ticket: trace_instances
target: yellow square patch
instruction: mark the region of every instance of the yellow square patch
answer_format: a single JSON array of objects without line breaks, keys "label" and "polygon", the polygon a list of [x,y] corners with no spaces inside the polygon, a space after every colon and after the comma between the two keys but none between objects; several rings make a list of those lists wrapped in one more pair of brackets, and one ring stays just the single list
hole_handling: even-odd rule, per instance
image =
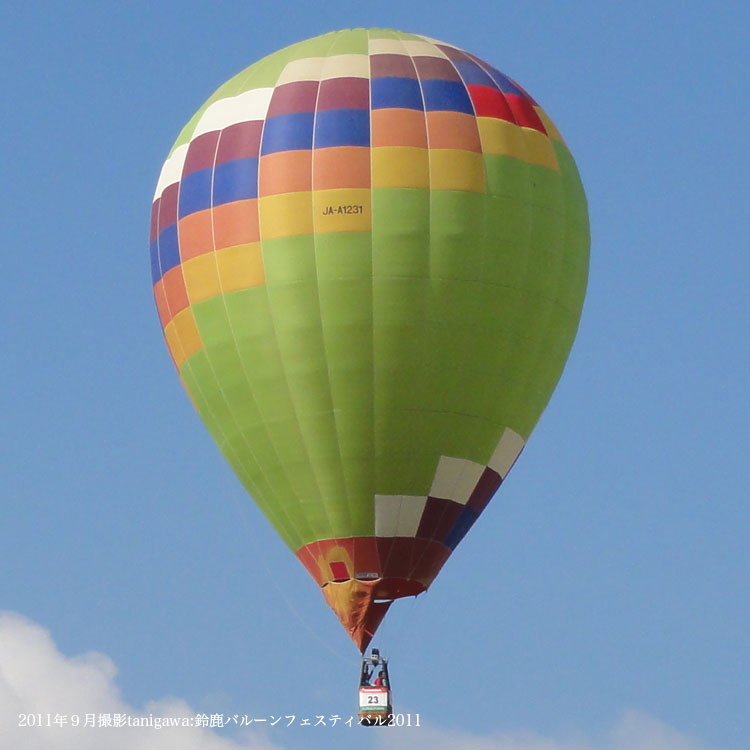
[{"label": "yellow square patch", "polygon": [[202,343],[191,308],[186,308],[176,315],[165,327],[164,332],[168,347],[178,369],[179,369],[186,360],[202,348]]},{"label": "yellow square patch", "polygon": [[427,149],[423,148],[403,146],[384,146],[371,148],[372,188],[428,188],[430,184],[429,155]]},{"label": "yellow square patch", "polygon": [[432,149],[430,153],[430,188],[437,190],[461,190],[481,193],[485,192],[485,181],[483,160],[481,154],[469,151],[448,149]]},{"label": "yellow square patch", "polygon": [[303,191],[276,195],[259,198],[260,235],[262,240],[309,234],[313,233],[313,216],[312,195],[311,191]]},{"label": "yellow square patch", "polygon": [[216,254],[222,291],[226,292],[235,291],[265,284],[265,278],[261,247],[261,243],[249,243],[219,250]]},{"label": "yellow square patch", "polygon": [[221,287],[217,265],[216,253],[210,252],[186,261],[182,265],[183,276],[189,300],[191,304],[213,297],[221,293]]}]

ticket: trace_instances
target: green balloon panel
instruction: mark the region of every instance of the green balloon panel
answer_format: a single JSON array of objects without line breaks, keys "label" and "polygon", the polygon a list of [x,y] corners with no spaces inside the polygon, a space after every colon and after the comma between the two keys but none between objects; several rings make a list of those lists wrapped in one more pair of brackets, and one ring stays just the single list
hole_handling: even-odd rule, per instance
[{"label": "green balloon panel", "polygon": [[[417,35],[363,29],[331,33],[291,46],[256,63],[219,88],[183,129],[162,170],[154,201],[151,236],[154,293],[168,348],[198,413],[247,490],[293,552],[329,540],[395,537],[432,540],[450,553],[502,481],[540,417],[561,374],[576,333],[587,281],[589,237],[585,197],[575,165],[561,136],[543,110],[518,84],[469,52]],[[335,573],[306,562],[319,582],[337,579]]]}]

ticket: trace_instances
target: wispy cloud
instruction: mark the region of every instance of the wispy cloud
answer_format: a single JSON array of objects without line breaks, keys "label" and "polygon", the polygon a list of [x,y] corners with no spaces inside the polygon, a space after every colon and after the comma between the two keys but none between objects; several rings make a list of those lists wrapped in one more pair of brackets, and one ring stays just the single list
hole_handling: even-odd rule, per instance
[{"label": "wispy cloud", "polygon": [[[95,716],[97,724],[100,716],[145,717],[179,719],[195,717],[196,713],[183,699],[169,698],[150,702],[141,708],[128,705],[123,699],[115,683],[116,667],[110,658],[100,653],[88,653],[80,656],[68,657],[60,653],[47,630],[16,614],[3,612],[0,616],[0,750],[100,750],[105,747],[111,750],[280,750],[265,735],[252,733],[238,740],[220,736],[216,731],[201,727],[165,727],[157,729],[150,726],[86,727],[86,714]],[[54,718],[57,714],[68,719],[64,726],[54,725]],[[53,726],[46,726],[48,713],[52,716]]]},{"label": "wispy cloud", "polygon": [[391,729],[388,736],[383,735],[378,738],[379,746],[386,750],[467,750],[711,750],[706,745],[645,713],[637,711],[626,711],[611,729],[597,736],[590,733],[578,733],[564,737],[546,737],[532,731],[525,731],[479,735],[463,731],[449,730],[429,726]]}]

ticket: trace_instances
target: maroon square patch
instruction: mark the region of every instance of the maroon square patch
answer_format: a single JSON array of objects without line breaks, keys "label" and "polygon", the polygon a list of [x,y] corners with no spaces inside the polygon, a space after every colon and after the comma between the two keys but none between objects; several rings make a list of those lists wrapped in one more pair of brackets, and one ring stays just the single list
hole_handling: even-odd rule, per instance
[{"label": "maroon square patch", "polygon": [[348,580],[350,577],[345,563],[340,561],[336,562],[330,562],[330,567],[331,571],[334,581]]}]

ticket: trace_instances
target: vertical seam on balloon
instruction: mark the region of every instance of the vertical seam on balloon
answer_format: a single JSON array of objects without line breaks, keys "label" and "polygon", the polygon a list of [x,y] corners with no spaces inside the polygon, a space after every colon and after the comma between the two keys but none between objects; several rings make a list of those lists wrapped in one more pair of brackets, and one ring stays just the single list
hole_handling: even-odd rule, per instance
[{"label": "vertical seam on balloon", "polygon": [[370,393],[371,421],[371,459],[370,475],[372,479],[370,487],[372,491],[372,536],[374,540],[375,554],[378,561],[379,568],[378,572],[382,574],[384,566],[380,559],[380,554],[377,541],[375,495],[377,487],[376,426],[375,394],[376,390],[375,343],[375,271],[373,234],[375,226],[375,207],[373,177],[373,126],[372,103],[372,56],[370,52],[370,29],[365,29],[367,45],[368,77],[368,109],[370,144],[369,151],[370,216],[371,220],[369,236],[370,252],[370,282],[371,286],[370,307],[370,325],[371,383]]},{"label": "vertical seam on balloon", "polygon": [[482,157],[482,166],[484,178],[484,191],[486,195],[488,188],[487,174],[484,159],[484,153],[481,141],[481,135],[479,132],[476,110],[472,99],[466,83],[460,71],[453,61],[446,55],[448,61],[455,71],[464,87],[465,92],[470,104],[471,104],[473,115],[473,121],[475,128],[478,141],[480,145],[480,150]]},{"label": "vertical seam on balloon", "polygon": [[[494,73],[494,69],[478,58],[473,58],[476,64],[487,74],[497,87],[499,92],[506,104],[513,119],[513,123],[518,127],[522,137],[521,140],[523,145],[524,159],[517,159],[522,165],[520,168],[524,176],[526,185],[526,202],[531,210],[532,203],[530,193],[530,180],[529,171],[531,166],[528,160],[528,150],[525,133],[523,127],[519,124],[515,114],[506,97]],[[526,239],[524,245],[528,249],[531,237],[531,218],[530,213],[527,218],[525,235]],[[526,295],[527,291],[524,286],[515,287],[521,293]],[[524,268],[524,279],[527,273],[527,268]],[[524,257],[528,258],[529,253],[524,253]],[[505,427],[509,425],[498,425],[501,427]]]},{"label": "vertical seam on balloon", "polygon": [[377,455],[377,426],[376,397],[377,379],[376,375],[375,316],[376,287],[375,280],[375,266],[373,232],[375,225],[373,171],[373,160],[374,156],[372,138],[373,130],[372,89],[373,82],[372,73],[372,55],[370,51],[370,30],[366,29],[369,73],[368,87],[369,105],[370,139],[370,176],[371,210],[370,246],[371,262],[371,311],[372,333],[371,343],[372,359],[372,386],[371,391],[372,403],[372,458],[373,462],[372,507],[372,537],[374,541],[375,554],[377,558],[381,577],[384,572],[387,560],[381,560],[376,527],[376,507],[375,496],[378,486],[378,471],[379,463]]},{"label": "vertical seam on balloon", "polygon": [[[301,445],[306,445],[300,424],[295,402],[289,382],[281,351],[278,334],[273,313],[271,288],[266,278],[266,286],[269,309],[269,317],[284,382],[286,386],[290,404],[293,412]],[[266,267],[263,243],[263,234],[261,216],[260,186],[263,144],[268,109],[262,121],[259,148],[257,183],[258,205],[258,232],[261,256],[264,260],[264,268]],[[302,503],[296,492],[292,491],[292,495],[298,500],[299,512],[295,521],[300,522],[308,529],[310,541],[315,537],[306,515],[303,511]],[[269,100],[269,106],[278,82],[287,66],[291,61],[287,61],[279,72]],[[311,476],[317,485],[317,479],[308,453],[306,457]],[[301,538],[298,543],[297,550],[307,543]],[[293,486],[290,480],[290,486],[293,490]]]},{"label": "vertical seam on balloon", "polygon": [[[462,75],[458,66],[446,55],[448,61],[456,72],[464,87],[464,89],[471,105],[471,110],[474,114],[474,124],[479,144],[479,149],[482,156],[482,173],[484,176],[484,195],[489,196],[489,181],[487,177],[487,165],[485,161],[484,145],[482,143],[482,135],[479,129],[479,122],[477,118],[477,111],[466,81]],[[482,202],[482,241],[487,245],[487,199]],[[481,268],[482,278],[486,278],[486,266],[489,261],[487,252],[482,252],[482,266]],[[471,57],[467,51],[466,55]]]},{"label": "vertical seam on balloon", "polygon": [[381,576],[384,569],[384,565],[380,557],[380,551],[377,540],[375,495],[377,491],[378,483],[377,432],[376,393],[377,384],[376,369],[376,345],[375,314],[376,294],[375,271],[374,244],[373,234],[375,226],[375,208],[373,174],[373,150],[372,69],[372,55],[370,49],[370,29],[365,29],[367,44],[368,70],[368,110],[370,137],[369,160],[371,224],[370,228],[371,304],[370,320],[371,324],[371,411],[371,457],[372,463],[371,470],[372,482],[371,486],[372,494],[372,536],[375,556],[377,560]]},{"label": "vertical seam on balloon", "polygon": [[[225,129],[221,129],[217,140],[211,178],[211,226],[213,257],[222,301],[236,356],[246,383],[249,395],[258,409],[258,403],[255,397],[250,379],[241,355],[237,337],[234,330],[226,299],[226,295],[218,262],[215,231],[214,214],[214,186],[216,163],[220,142]],[[268,519],[281,522],[286,530],[286,535],[292,542],[294,535],[294,527],[288,514],[278,500],[278,491],[274,488],[273,484],[266,479],[265,483],[270,491],[272,498],[262,504],[256,502]],[[264,478],[264,474],[257,460],[252,444],[242,429],[240,421],[233,415],[235,423],[239,429],[239,433],[244,444],[259,476]],[[273,446],[270,436],[264,427],[269,444]],[[253,473],[246,471],[246,477],[251,478]],[[291,483],[287,475],[287,480],[291,491]],[[293,543],[295,547],[299,544],[300,540]],[[258,160],[260,164],[260,149]],[[257,481],[251,483],[257,486]],[[283,462],[279,461],[280,467]]]},{"label": "vertical seam on balloon", "polygon": [[[424,122],[426,146],[426,153],[428,165],[427,173],[428,183],[427,189],[428,205],[428,215],[427,219],[428,237],[426,280],[432,289],[432,245],[430,229],[432,218],[431,158],[430,139],[427,119],[426,102],[421,80],[418,69],[406,43],[400,32],[396,32],[396,36],[411,63],[420,92]],[[410,549],[409,573],[407,577],[410,580],[417,563],[413,562],[414,548]],[[388,567],[395,545],[392,541],[383,565],[384,570]],[[424,306],[422,310],[423,317],[426,317],[426,310]]]},{"label": "vertical seam on balloon", "polygon": [[[431,281],[432,257],[432,245],[430,235],[430,231],[432,215],[431,163],[431,156],[425,99],[421,80],[418,69],[410,52],[403,39],[398,35],[399,40],[411,63],[420,92],[420,96],[422,101],[422,112],[424,120],[426,151],[428,164],[427,175],[428,184],[427,186],[428,208],[427,226],[428,234],[427,263],[427,282]],[[414,547],[410,550],[409,571],[407,578],[411,579],[417,564],[413,561],[414,553]],[[389,562],[392,551],[395,545],[391,542],[389,553],[384,566],[385,568]]]},{"label": "vertical seam on balloon", "polygon": [[[489,189],[486,166],[484,158],[484,153],[481,136],[478,125],[476,109],[465,80],[462,75],[460,70],[450,57],[446,55],[448,61],[455,71],[464,87],[468,99],[471,105],[473,114],[473,120],[482,158],[482,167],[484,178],[484,194],[487,195]],[[486,236],[486,216],[487,206],[486,200],[482,202],[483,213],[482,215],[483,237],[483,241]],[[483,266],[487,259],[487,254],[483,253],[482,260]],[[447,509],[445,507],[438,522],[439,525]]]},{"label": "vertical seam on balloon", "polygon": [[[483,146],[477,118],[476,108],[465,80],[459,68],[447,54],[446,57],[460,79],[472,108],[474,124],[482,158],[482,167],[484,178],[484,194],[489,196],[489,187]],[[483,210],[482,214],[483,240],[487,237],[487,203],[485,199],[482,203]],[[483,253],[482,258],[482,278],[485,278],[486,269],[484,267],[487,262],[488,253]],[[438,523],[439,524],[446,511],[445,507]]]},{"label": "vertical seam on balloon", "polygon": [[[317,242],[317,234],[315,230],[315,140],[317,120],[318,105],[323,77],[323,71],[331,51],[335,45],[338,37],[343,32],[333,33],[333,37],[326,53],[322,59],[318,80],[318,85],[313,113],[313,119],[311,149],[311,198],[313,257],[315,268],[315,284],[321,340],[324,355],[323,359],[326,369],[328,392],[331,408],[331,417],[333,422],[339,461],[340,478],[346,496],[343,500],[343,506],[346,510],[349,522],[346,528],[351,528],[352,517],[341,449],[339,428],[335,409],[326,348],[326,341],[320,297],[320,281],[318,271]],[[334,532],[334,525],[330,516],[327,503],[321,498],[323,507],[328,519],[332,538],[337,538]]]},{"label": "vertical seam on balloon", "polygon": [[[431,163],[430,132],[428,122],[426,101],[422,85],[422,80],[416,65],[412,58],[412,63],[415,70],[422,98],[423,111],[425,122],[425,130],[427,142],[428,160],[428,191],[429,199],[428,230],[429,242],[428,265],[428,279],[430,283],[430,290],[433,291],[432,264],[432,251],[433,249],[431,228],[432,224],[432,204]],[[414,554],[416,550],[413,547],[410,559],[409,579],[411,579],[428,550],[426,545],[420,554],[417,554],[416,559]],[[433,42],[429,41],[425,36],[421,38],[428,42],[434,48],[439,49]],[[441,56],[447,60],[447,56],[440,50]],[[445,512],[445,507],[438,522],[442,520],[442,516]],[[429,502],[429,490],[427,494]]]},{"label": "vertical seam on balloon", "polygon": [[[377,541],[376,518],[376,507],[375,496],[378,486],[378,478],[377,474],[379,463],[377,455],[376,414],[376,378],[375,355],[375,271],[373,239],[371,226],[372,292],[372,312],[373,330],[372,334],[373,368],[372,402],[373,416],[373,454],[375,477],[372,500],[373,506],[373,535],[375,551],[380,568],[379,573],[384,576],[390,557],[390,549],[385,559],[381,559],[381,552]],[[370,160],[371,188],[372,192],[372,169],[374,153],[372,143],[372,61],[369,49],[369,29],[368,31],[368,62],[370,66],[370,112],[371,134]],[[374,211],[372,217],[372,226],[374,226]],[[401,42],[397,35],[394,31],[397,41]]]},{"label": "vertical seam on balloon", "polygon": [[[375,393],[376,383],[375,360],[375,274],[374,251],[371,251],[372,263],[372,309],[373,331],[372,345],[373,355],[373,384],[372,388],[373,406],[373,456],[376,473],[378,467],[376,429],[376,414]],[[375,495],[377,491],[377,474],[373,486],[373,495],[372,499],[373,507],[373,535],[375,551],[380,568],[379,572],[383,578],[389,562],[392,543],[385,558],[381,560],[381,552],[377,541],[376,518],[376,508]],[[373,159],[372,136],[372,63],[369,51],[369,29],[368,32],[368,60],[370,67],[370,112],[371,134],[370,160],[371,182],[371,192],[372,190],[372,167]],[[372,232],[371,227],[371,248],[373,247]],[[397,41],[401,42],[397,35],[394,31]],[[374,227],[374,212],[372,216]]]}]

